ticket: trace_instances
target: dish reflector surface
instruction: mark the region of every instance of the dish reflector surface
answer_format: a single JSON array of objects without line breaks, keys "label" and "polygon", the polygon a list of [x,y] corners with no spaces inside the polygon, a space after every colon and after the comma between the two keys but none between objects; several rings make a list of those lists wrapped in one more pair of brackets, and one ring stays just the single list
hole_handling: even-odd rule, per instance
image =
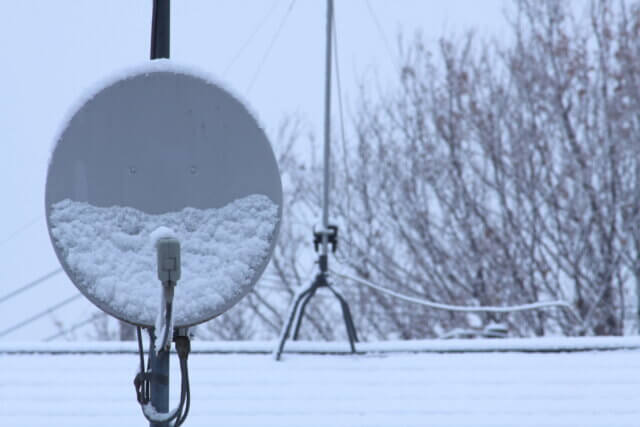
[{"label": "dish reflector surface", "polygon": [[55,145],[48,171],[45,200],[48,229],[56,254],[67,274],[82,293],[102,310],[120,319],[143,326],[152,326],[159,309],[161,286],[156,276],[155,255],[151,233],[160,226],[173,228],[182,244],[182,277],[175,289],[174,326],[181,327],[200,323],[223,313],[249,292],[264,270],[273,251],[281,217],[282,189],[277,164],[267,137],[254,118],[238,100],[214,83],[192,73],[176,68],[167,61],[161,66],[154,64],[109,84],[84,103],[67,124]]}]

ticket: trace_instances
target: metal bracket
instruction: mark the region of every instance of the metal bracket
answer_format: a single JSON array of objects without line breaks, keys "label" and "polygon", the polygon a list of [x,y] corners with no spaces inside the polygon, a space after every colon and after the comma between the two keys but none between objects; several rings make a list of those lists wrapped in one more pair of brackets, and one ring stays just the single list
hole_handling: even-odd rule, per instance
[{"label": "metal bracket", "polygon": [[338,241],[338,227],[335,225],[328,225],[328,230],[314,231],[313,234],[314,238],[313,242],[315,251],[318,252],[320,244],[322,243],[322,239],[324,235],[328,235],[328,242],[331,246],[332,252],[335,253],[337,249]]}]

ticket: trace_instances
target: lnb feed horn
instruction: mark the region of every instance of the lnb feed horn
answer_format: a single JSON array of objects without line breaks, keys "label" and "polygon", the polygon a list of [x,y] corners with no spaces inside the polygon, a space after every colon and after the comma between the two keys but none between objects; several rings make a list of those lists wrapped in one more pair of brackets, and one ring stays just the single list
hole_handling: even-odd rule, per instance
[{"label": "lnb feed horn", "polygon": [[156,241],[158,278],[165,287],[167,283],[172,283],[174,287],[176,283],[180,278],[181,272],[180,249],[180,243],[176,238],[170,237],[162,237]]}]

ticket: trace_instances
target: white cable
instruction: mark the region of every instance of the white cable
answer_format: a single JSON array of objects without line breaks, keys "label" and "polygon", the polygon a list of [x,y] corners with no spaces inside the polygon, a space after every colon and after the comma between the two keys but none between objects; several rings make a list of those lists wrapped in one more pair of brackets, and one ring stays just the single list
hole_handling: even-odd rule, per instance
[{"label": "white cable", "polygon": [[579,316],[571,305],[564,301],[549,301],[503,307],[491,306],[477,306],[475,307],[444,304],[412,297],[404,295],[372,283],[366,280],[348,275],[336,272],[330,269],[329,272],[334,275],[341,278],[351,280],[379,291],[403,300],[419,304],[436,309],[464,312],[492,312],[501,313],[521,311],[538,309],[550,307],[561,307],[566,309],[579,321]]}]

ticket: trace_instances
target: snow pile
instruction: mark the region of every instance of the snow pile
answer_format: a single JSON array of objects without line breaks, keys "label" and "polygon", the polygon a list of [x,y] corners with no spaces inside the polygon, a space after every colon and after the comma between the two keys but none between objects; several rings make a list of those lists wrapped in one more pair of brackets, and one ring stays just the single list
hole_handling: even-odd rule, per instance
[{"label": "snow pile", "polygon": [[109,309],[113,314],[140,324],[153,325],[159,310],[162,288],[157,276],[155,240],[173,229],[181,244],[182,276],[175,289],[174,306],[174,321],[176,326],[197,323],[222,311],[233,301],[248,291],[255,275],[267,258],[278,220],[278,206],[264,195],[250,195],[218,209],[199,209],[188,207],[179,212],[151,215],[130,207],[97,207],[84,202],[65,200],[53,204],[50,219],[52,238],[82,291],[101,307]]},{"label": "snow pile", "polygon": [[160,226],[150,233],[150,238],[154,247],[157,246],[159,239],[170,238],[178,239],[178,237],[174,230],[170,228],[164,226]]}]

